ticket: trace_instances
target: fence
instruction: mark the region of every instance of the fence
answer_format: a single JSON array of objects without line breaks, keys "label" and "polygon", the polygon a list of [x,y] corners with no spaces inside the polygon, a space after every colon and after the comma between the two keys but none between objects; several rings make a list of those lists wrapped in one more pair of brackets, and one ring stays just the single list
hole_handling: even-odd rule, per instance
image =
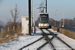
[{"label": "fence", "polygon": [[15,31],[15,27],[13,26],[12,30],[9,26],[4,32],[4,29],[2,27],[0,30],[1,30],[0,35],[0,43],[3,43],[15,40],[18,38],[16,37],[18,37],[22,34],[20,33],[21,31],[21,25],[18,25]]}]

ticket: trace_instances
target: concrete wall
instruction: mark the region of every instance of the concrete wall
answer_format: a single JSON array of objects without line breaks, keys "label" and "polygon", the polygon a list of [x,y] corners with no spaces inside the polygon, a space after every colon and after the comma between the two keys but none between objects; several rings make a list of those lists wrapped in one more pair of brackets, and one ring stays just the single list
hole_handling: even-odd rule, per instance
[{"label": "concrete wall", "polygon": [[63,34],[73,39],[75,39],[75,32],[70,31],[68,30],[62,29],[62,34]]},{"label": "concrete wall", "polygon": [[70,31],[65,29],[58,28],[53,26],[51,26],[52,29],[61,33],[69,37],[70,38],[75,39],[75,32]]},{"label": "concrete wall", "polygon": [[22,16],[22,17],[22,33],[25,34],[29,34],[29,29],[28,26],[29,28],[28,24],[29,26],[28,17],[24,16]]},{"label": "concrete wall", "polygon": [[58,28],[53,26],[50,27],[55,31],[57,31]]}]

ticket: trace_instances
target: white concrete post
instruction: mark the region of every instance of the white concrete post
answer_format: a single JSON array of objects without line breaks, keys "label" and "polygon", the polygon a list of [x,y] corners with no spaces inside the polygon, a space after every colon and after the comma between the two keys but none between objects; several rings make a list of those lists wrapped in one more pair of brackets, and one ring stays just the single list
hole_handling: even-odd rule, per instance
[{"label": "white concrete post", "polygon": [[18,31],[20,28],[18,24],[18,26]]},{"label": "white concrete post", "polygon": [[3,33],[3,28],[1,28],[1,33]]},{"label": "white concrete post", "polygon": [[13,26],[13,31],[15,31],[15,26]]},{"label": "white concrete post", "polygon": [[8,33],[9,31],[9,26],[8,28]]}]

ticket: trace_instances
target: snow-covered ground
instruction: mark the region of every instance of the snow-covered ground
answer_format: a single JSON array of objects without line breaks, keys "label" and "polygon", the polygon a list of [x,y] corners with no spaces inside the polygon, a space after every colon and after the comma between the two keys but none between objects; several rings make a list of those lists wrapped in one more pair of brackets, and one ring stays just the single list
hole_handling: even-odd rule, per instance
[{"label": "snow-covered ground", "polygon": [[[43,36],[41,35],[38,36],[34,35],[36,36],[22,35],[24,36],[20,36],[18,39],[18,40],[7,43],[0,44],[0,50],[18,50],[24,46],[40,38],[41,37]],[[58,36],[66,42],[75,49],[75,40],[72,39],[67,37],[67,36],[64,35],[55,31],[51,29],[48,30],[50,30],[56,34],[58,34]],[[70,49],[56,38],[55,37],[52,41],[53,44],[57,50],[72,50]],[[44,39],[41,40],[33,44],[28,47],[27,47],[22,50],[29,50],[27,49],[32,50],[37,50],[37,48],[46,42]],[[40,50],[53,50],[53,49],[50,44],[48,44],[45,46]],[[36,33],[38,34],[42,33],[38,28],[37,29]],[[49,32],[44,29],[45,32],[48,33],[49,33]],[[49,35],[50,38],[53,37]]]}]

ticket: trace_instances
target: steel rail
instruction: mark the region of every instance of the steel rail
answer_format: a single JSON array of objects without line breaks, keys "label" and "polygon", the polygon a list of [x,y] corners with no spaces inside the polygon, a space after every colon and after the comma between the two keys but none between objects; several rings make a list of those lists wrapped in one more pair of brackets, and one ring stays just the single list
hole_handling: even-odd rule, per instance
[{"label": "steel rail", "polygon": [[[45,46],[47,43],[48,45],[48,41],[45,43],[36,50],[39,50]],[[49,40],[52,41],[54,37],[54,36]]]},{"label": "steel rail", "polygon": [[68,44],[60,38],[56,36],[55,37],[61,41],[63,43],[70,48],[72,49],[70,50],[75,50],[75,49],[74,49]]},{"label": "steel rail", "polygon": [[50,45],[52,46],[53,50],[56,50],[54,46],[51,42],[47,36],[46,38],[47,40]]},{"label": "steel rail", "polygon": [[18,50],[22,50],[22,49],[27,47],[35,43],[43,38],[42,36],[41,38],[40,38],[37,40],[21,48]]},{"label": "steel rail", "polygon": [[54,35],[54,36],[59,34],[54,34],[54,33],[47,29],[45,29],[50,32],[50,34]]},{"label": "steel rail", "polygon": [[[59,37],[56,35],[54,36],[67,46],[72,50],[75,50],[75,49],[74,49],[68,44]],[[52,34],[54,35],[54,33],[47,29],[47,31],[48,31]]]},{"label": "steel rail", "polygon": [[47,39],[48,43],[50,44],[53,49],[54,50],[56,50],[54,46],[49,39],[43,30],[40,30],[43,32],[43,36]]},{"label": "steel rail", "polygon": [[49,43],[47,42],[45,43],[36,50],[39,50],[45,46],[45,45]]}]

